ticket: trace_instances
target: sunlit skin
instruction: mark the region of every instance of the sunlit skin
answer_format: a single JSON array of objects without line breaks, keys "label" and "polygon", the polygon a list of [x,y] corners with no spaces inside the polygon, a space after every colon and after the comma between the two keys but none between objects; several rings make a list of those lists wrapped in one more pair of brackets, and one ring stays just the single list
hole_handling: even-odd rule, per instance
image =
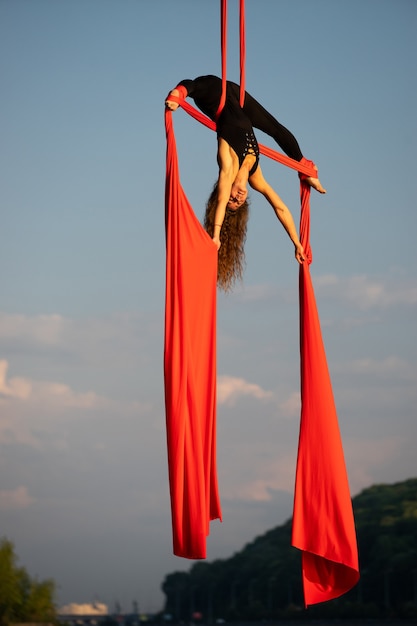
[{"label": "sunlit skin", "polygon": [[213,240],[218,250],[221,246],[220,233],[224,218],[226,209],[238,210],[248,196],[247,183],[255,190],[262,194],[272,207],[277,217],[283,226],[295,247],[295,258],[301,264],[305,259],[304,250],[299,240],[297,230],[291,213],[286,205],[264,178],[260,166],[257,167],[254,173],[250,175],[251,170],[255,162],[255,155],[248,154],[239,168],[238,156],[228,143],[224,139],[218,138],[218,162],[219,166],[218,195],[213,236]]},{"label": "sunlit skin", "polygon": [[[295,249],[295,259],[301,264],[305,259],[304,250],[299,240],[296,227],[291,213],[286,205],[264,178],[260,166],[257,167],[254,173],[250,175],[251,170],[255,162],[255,156],[248,153],[240,167],[237,154],[223,138],[219,137],[217,159],[219,167],[218,188],[218,194],[213,235],[213,241],[219,251],[220,243],[220,233],[224,220],[226,209],[236,211],[246,201],[248,194],[247,183],[255,190],[262,194],[272,207],[275,213],[294,245]],[[326,193],[318,178],[310,177],[305,180],[320,193]],[[168,96],[165,102],[166,107],[174,112],[179,106],[178,102],[170,101]],[[179,96],[179,91],[175,89],[170,92],[173,96]]]}]

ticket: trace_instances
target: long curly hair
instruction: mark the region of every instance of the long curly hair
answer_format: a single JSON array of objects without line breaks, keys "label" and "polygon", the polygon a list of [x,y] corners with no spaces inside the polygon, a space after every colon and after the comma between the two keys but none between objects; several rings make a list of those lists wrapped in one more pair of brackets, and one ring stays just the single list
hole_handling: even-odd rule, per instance
[{"label": "long curly hair", "polygon": [[[247,224],[249,216],[249,204],[247,199],[237,210],[226,210],[225,216],[220,234],[220,239],[221,245],[218,254],[218,276],[217,281],[220,288],[226,292],[231,291],[236,281],[242,279],[245,265],[245,258],[244,245],[246,238],[247,228]],[[215,216],[218,194],[218,183],[216,182],[207,202],[204,220],[204,226],[209,235],[213,238]]]}]

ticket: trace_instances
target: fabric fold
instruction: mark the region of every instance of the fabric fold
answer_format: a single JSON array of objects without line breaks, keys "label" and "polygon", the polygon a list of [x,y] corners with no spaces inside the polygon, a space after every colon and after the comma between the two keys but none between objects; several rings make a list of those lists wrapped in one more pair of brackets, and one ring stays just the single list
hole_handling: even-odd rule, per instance
[{"label": "fabric fold", "polygon": [[165,206],[166,214],[166,273],[164,373],[168,460],[174,555],[192,559],[206,558],[206,538],[209,533],[209,520],[222,519],[217,480],[216,455],[216,311],[217,249],[197,218],[181,186],[171,111],[165,111],[165,121],[167,142]]},{"label": "fabric fold", "polygon": [[[167,135],[166,229],[167,235],[167,272],[165,338],[165,387],[169,469],[174,547],[174,553],[189,558],[206,558],[205,542],[210,519],[222,518],[217,484],[215,447],[216,417],[215,394],[216,377],[215,350],[217,250],[198,221],[180,185],[171,113],[165,114]],[[319,175],[313,163],[305,159],[299,162],[260,144],[260,153],[300,172],[301,191],[300,239],[308,259],[300,267],[299,283],[300,297],[301,411],[293,516],[292,545],[302,551],[302,578],[306,606],[337,598],[351,589],[359,580],[357,545],[352,506],[337,416],[309,266],[312,261],[310,241],[310,188],[304,178]],[[190,115],[214,131],[216,125],[182,98],[171,97]]]},{"label": "fabric fold", "polygon": [[312,259],[310,243],[310,209],[309,204],[310,188],[301,178],[301,193],[300,239],[306,253],[307,261],[300,266],[299,280],[300,304],[301,401],[301,414],[294,503],[292,534],[292,545],[302,550],[302,573],[305,602],[306,606],[334,599],[349,591],[359,580],[358,554],[353,512],[337,415],[309,266]]}]

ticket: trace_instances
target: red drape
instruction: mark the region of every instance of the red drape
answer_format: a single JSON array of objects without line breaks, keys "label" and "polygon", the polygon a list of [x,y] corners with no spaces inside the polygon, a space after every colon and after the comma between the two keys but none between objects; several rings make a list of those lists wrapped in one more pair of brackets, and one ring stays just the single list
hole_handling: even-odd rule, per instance
[{"label": "red drape", "polygon": [[216,120],[219,116],[224,107],[226,99],[226,91],[227,69],[227,57],[226,53],[227,47],[227,0],[220,0],[220,5],[221,19],[220,23],[221,29],[220,37],[221,35],[221,68],[222,88],[222,92],[218,108],[216,114]]},{"label": "red drape", "polygon": [[[310,241],[310,187],[302,181],[305,176],[318,176],[312,162],[304,159],[300,163],[268,147],[260,145],[261,153],[298,171],[301,179],[301,204],[300,237],[308,259],[300,268],[300,339],[301,361],[301,390],[302,406],[294,504],[292,545],[302,550],[303,582],[306,605],[318,603],[340,596],[354,586],[359,578],[356,538],[351,501],[337,416],[309,267],[312,260]],[[198,121],[215,131],[215,124],[181,97],[171,97]],[[202,243],[205,249],[208,237],[197,222],[196,228],[202,238]],[[167,140],[175,145],[172,128],[167,131]],[[173,512],[174,537],[179,525]],[[170,468],[171,483],[175,481],[175,470]],[[215,513],[208,518],[220,517],[220,506]],[[166,193],[179,194],[175,186]],[[186,211],[195,219],[191,206]],[[178,181],[178,167],[175,159],[176,177]],[[214,307],[214,294],[209,305]],[[209,330],[211,337],[215,331],[214,327]],[[215,456],[210,467],[215,468]],[[209,242],[209,255],[213,248]],[[177,497],[172,495],[174,504]],[[180,188],[181,196],[185,197]]]},{"label": "red drape", "polygon": [[305,602],[306,606],[336,598],[351,589],[359,579],[357,544],[351,500],[338,421],[309,267],[312,259],[310,243],[310,212],[309,203],[310,187],[301,181],[301,200],[300,239],[307,255],[307,261],[300,266],[299,280],[300,302],[301,399],[302,403],[294,504],[292,535],[292,545],[302,550],[302,573]]},{"label": "red drape", "polygon": [[[220,35],[221,43],[221,62],[222,94],[216,114],[216,120],[225,106],[226,96],[227,66],[227,0],[220,0],[221,26],[221,31]],[[239,0],[239,19],[240,61],[240,106],[243,107],[245,96],[245,84],[246,80],[245,73],[246,49],[245,20],[245,4],[244,0]]]},{"label": "red drape", "polygon": [[[210,520],[221,516],[216,473],[215,438],[215,386],[216,250],[197,220],[180,185],[171,113],[166,111],[167,151],[167,175],[166,192],[167,272],[165,338],[165,387],[169,468],[174,546],[174,554],[191,558],[205,558],[205,541]],[[310,187],[302,180],[307,176],[317,176],[313,163],[304,159],[300,163],[267,147],[259,145],[261,153],[298,171],[301,179],[301,205],[300,238],[308,259],[301,265],[299,278],[300,302],[301,397],[302,404],[294,502],[292,545],[302,550],[302,572],[305,606],[336,598],[351,589],[359,579],[357,548],[352,507],[336,411],[309,267],[312,259],[310,243]],[[217,114],[222,110],[225,101],[227,28],[227,0],[221,0],[222,96]],[[240,102],[243,106],[245,83],[245,33],[244,0],[240,0]],[[179,98],[171,97],[198,121],[215,131],[215,123],[187,103],[182,91]]]},{"label": "red drape", "polygon": [[239,28],[240,50],[240,106],[243,107],[245,98],[245,94],[246,78],[245,72],[246,54],[246,45],[245,22],[245,4],[244,0],[240,0],[239,7]]},{"label": "red drape", "polygon": [[181,186],[171,112],[166,110],[165,119],[167,143],[166,166],[166,284],[164,370],[167,439],[174,554],[188,558],[206,558],[206,537],[209,532],[209,520],[221,518],[216,469],[216,309],[217,249],[195,215]]}]

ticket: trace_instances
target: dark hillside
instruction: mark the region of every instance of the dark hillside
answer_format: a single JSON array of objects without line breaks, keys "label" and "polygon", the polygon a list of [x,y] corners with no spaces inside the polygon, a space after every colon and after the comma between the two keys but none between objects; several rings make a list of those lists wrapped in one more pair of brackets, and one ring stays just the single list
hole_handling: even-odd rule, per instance
[{"label": "dark hillside", "polygon": [[417,477],[392,485],[375,485],[363,491],[352,500],[357,531],[361,578],[358,586],[342,598],[304,610],[301,584],[300,553],[290,546],[291,520],[256,538],[239,552],[228,559],[195,563],[187,573],[178,572],[167,575],[162,585],[166,598],[165,612],[173,615],[174,619],[188,621],[193,613],[201,613],[205,622],[221,617],[227,620],[269,620],[292,617],[367,617],[371,618],[394,617],[417,617]]}]

